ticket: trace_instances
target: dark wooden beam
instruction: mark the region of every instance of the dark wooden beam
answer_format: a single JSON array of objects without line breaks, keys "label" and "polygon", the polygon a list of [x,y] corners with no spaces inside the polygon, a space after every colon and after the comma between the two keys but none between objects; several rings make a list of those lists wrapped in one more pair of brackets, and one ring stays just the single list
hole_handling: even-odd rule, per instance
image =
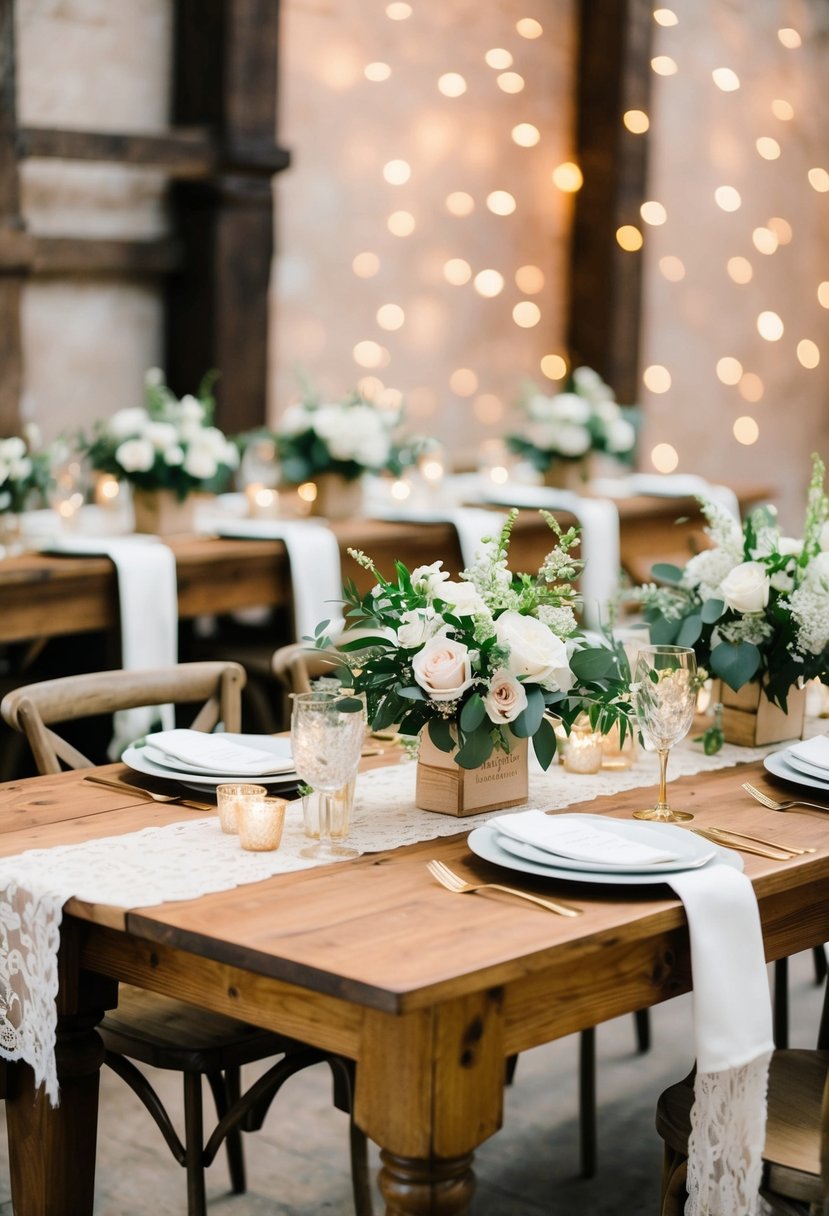
[{"label": "dark wooden beam", "polygon": [[68,237],[33,236],[27,233],[0,230],[0,275],[7,276],[24,272],[36,275],[144,275],[153,276],[169,273],[181,265],[180,244],[174,239],[127,240]]},{"label": "dark wooden beam", "polygon": [[615,238],[620,225],[630,224],[642,229],[639,207],[645,196],[648,136],[630,133],[623,124],[623,114],[631,108],[649,112],[653,7],[647,0],[580,0],[579,15],[576,152],[585,180],[576,200],[571,248],[568,348],[574,363],[594,367],[614,388],[620,401],[635,403],[639,393],[638,361],[641,293],[641,253],[623,251]]},{"label": "dark wooden beam", "polygon": [[[22,220],[20,215],[19,178],[14,136],[16,121],[14,14],[14,0],[0,0],[0,225],[22,236]],[[20,303],[22,287],[22,267],[18,267],[16,276],[0,280],[0,435],[19,433],[21,423],[20,404],[22,385],[22,365],[20,315]]]}]

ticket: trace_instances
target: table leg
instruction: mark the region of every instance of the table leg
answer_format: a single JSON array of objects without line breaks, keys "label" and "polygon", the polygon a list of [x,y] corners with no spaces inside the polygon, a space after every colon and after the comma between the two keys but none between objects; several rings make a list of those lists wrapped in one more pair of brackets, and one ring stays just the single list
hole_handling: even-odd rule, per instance
[{"label": "table leg", "polygon": [[381,1193],[386,1203],[386,1216],[463,1216],[468,1212],[475,1188],[475,1180],[472,1168],[473,1154],[469,1153],[450,1159],[422,1159],[403,1157],[386,1150],[381,1150],[382,1165],[378,1179]]},{"label": "table leg", "polygon": [[13,1211],[24,1216],[91,1216],[93,1209],[99,1077],[104,1054],[102,1041],[94,1028],[103,1015],[99,1012],[63,1016],[58,1019],[56,1052],[61,1104],[53,1109],[42,1089],[35,1091],[33,1071],[28,1065],[18,1064],[11,1068],[6,1103]]}]

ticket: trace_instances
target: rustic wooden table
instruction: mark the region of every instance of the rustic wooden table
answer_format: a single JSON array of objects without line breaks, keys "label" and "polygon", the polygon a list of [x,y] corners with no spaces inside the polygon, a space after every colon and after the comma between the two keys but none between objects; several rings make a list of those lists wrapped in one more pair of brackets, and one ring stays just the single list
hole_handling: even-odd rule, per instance
[{"label": "rustic wooden table", "polygon": [[[578,919],[565,919],[504,896],[456,898],[428,878],[424,862],[437,856],[471,877],[494,878],[494,868],[472,856],[466,844],[467,822],[458,835],[270,880],[194,900],[127,910],[69,901],[62,931],[58,1050],[62,1098],[56,1110],[32,1092],[32,1073],[20,1064],[5,1069],[14,1208],[24,1216],[87,1216],[92,1212],[99,1058],[94,1027],[122,980],[234,1015],[345,1055],[357,1062],[356,1119],[382,1149],[380,1184],[388,1216],[457,1216],[468,1211],[474,1191],[474,1148],[498,1130],[502,1119],[505,1059],[513,1054],[623,1013],[656,1004],[690,988],[689,944],[683,907],[665,888],[625,889],[521,878],[528,889],[548,889],[585,909]],[[769,960],[829,941],[829,837],[825,815],[767,812],[739,788],[744,779],[770,789],[760,763],[679,779],[672,788],[702,823],[726,825],[817,849],[813,854],[782,862],[746,855],[744,868],[755,885]],[[86,784],[76,772],[0,786],[0,856],[179,820],[193,813],[171,805],[154,805]],[[643,795],[636,790],[583,804],[588,811],[628,817]]]}]

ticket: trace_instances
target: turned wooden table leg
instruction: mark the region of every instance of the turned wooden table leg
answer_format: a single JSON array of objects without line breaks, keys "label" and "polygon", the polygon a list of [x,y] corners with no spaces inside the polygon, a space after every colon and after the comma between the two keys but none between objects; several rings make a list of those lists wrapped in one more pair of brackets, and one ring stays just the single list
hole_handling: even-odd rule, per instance
[{"label": "turned wooden table leg", "polygon": [[466,1216],[476,1187],[472,1167],[473,1153],[447,1159],[419,1159],[400,1156],[386,1150],[381,1150],[382,1165],[378,1179],[381,1193],[386,1203],[386,1216]]},{"label": "turned wooden table leg", "polygon": [[101,1018],[101,1012],[64,1016],[58,1019],[56,1053],[61,1104],[53,1109],[43,1090],[35,1090],[32,1068],[19,1064],[10,1069],[6,1106],[13,1210],[23,1216],[91,1216],[93,1209],[98,1102],[99,1074],[104,1054],[102,1041],[94,1028]]}]

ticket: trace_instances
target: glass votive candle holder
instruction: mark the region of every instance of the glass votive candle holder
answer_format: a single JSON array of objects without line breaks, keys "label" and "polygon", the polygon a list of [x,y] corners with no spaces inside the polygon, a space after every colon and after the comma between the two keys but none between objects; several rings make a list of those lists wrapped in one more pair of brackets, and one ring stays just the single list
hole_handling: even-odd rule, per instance
[{"label": "glass votive candle holder", "polygon": [[273,851],[279,848],[283,831],[287,801],[281,798],[268,796],[260,798],[252,797],[237,800],[237,820],[239,841],[242,848],[249,851]]},{"label": "glass votive candle holder", "polygon": [[261,785],[248,783],[226,783],[217,786],[217,804],[221,830],[227,834],[236,834],[238,830],[238,815],[240,807],[244,805],[246,801],[262,800],[267,794],[267,788]]},{"label": "glass votive candle holder", "polygon": [[626,731],[624,743],[620,744],[620,734],[618,724],[614,724],[608,732],[602,736],[602,768],[609,770],[625,770],[631,767],[637,758],[637,748],[636,731],[632,728]]},{"label": "glass votive candle holder", "polygon": [[[332,840],[344,840],[349,831],[351,814],[353,806],[356,781],[356,776],[330,796],[330,835]],[[313,790],[302,796],[302,805],[305,836],[311,839],[320,839],[320,806],[322,795],[317,791]]]},{"label": "glass votive candle holder", "polygon": [[603,740],[601,734],[593,730],[589,723],[582,725],[577,722],[572,727],[564,746],[563,762],[565,770],[575,773],[586,774],[598,773],[602,765]]}]

